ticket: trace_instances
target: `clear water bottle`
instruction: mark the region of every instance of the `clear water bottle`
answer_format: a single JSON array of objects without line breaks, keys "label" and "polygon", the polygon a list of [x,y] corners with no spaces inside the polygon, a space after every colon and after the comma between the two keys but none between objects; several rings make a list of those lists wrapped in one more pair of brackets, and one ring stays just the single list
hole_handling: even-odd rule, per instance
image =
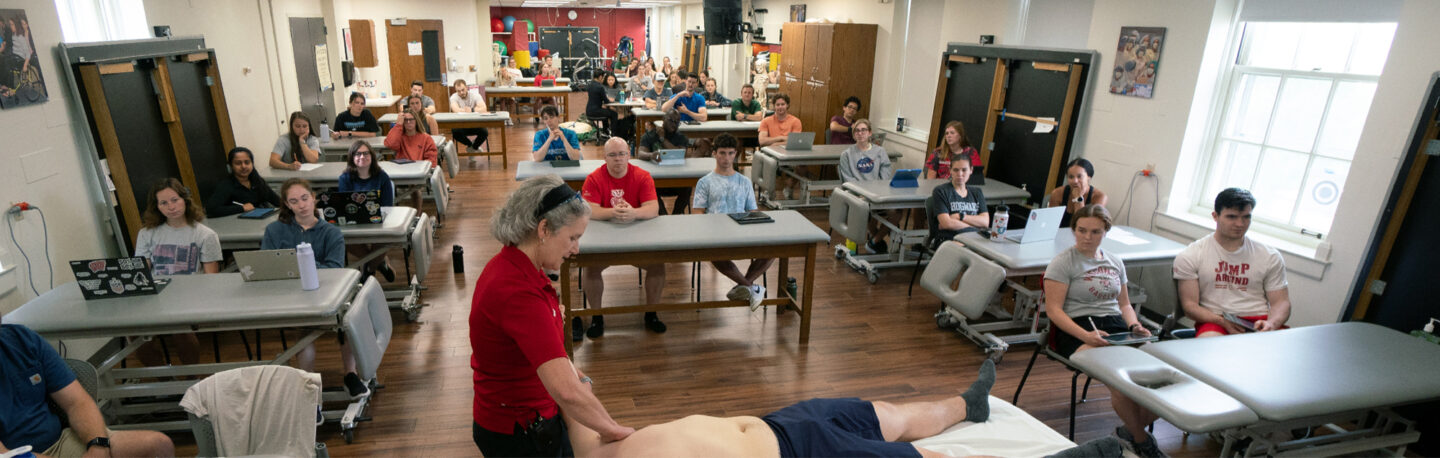
[{"label": "clear water bottle", "polygon": [[1007,205],[1001,204],[996,207],[996,211],[992,218],[990,232],[991,241],[999,241],[1003,240],[1004,234],[1008,226],[1009,215]]},{"label": "clear water bottle", "polygon": [[302,289],[307,291],[319,289],[318,271],[314,252],[312,246],[308,243],[302,243],[296,246],[296,251],[299,275],[301,283]]},{"label": "clear water bottle", "polygon": [[327,143],[331,141],[331,129],[326,120],[322,120],[319,127],[318,131],[318,135],[321,141]]}]

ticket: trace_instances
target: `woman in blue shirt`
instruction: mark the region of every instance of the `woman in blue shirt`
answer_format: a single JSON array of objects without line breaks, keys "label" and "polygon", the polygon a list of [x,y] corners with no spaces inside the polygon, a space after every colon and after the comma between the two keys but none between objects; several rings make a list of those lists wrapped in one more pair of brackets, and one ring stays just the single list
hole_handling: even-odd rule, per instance
[{"label": "woman in blue shirt", "polygon": [[[355,141],[349,149],[346,169],[339,178],[337,189],[341,192],[357,192],[380,191],[380,203],[382,207],[394,207],[394,185],[387,173],[380,167],[378,158],[365,141]],[[387,282],[394,282],[395,274],[386,257],[382,255],[366,264],[364,271],[367,275],[377,271],[385,277]],[[351,254],[362,258],[374,248],[369,245],[350,247]]]}]

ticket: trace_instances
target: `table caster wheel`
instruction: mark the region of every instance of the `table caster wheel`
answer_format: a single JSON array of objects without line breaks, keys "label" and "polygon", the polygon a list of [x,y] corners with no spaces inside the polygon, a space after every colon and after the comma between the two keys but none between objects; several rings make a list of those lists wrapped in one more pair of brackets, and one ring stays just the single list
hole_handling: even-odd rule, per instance
[{"label": "table caster wheel", "polygon": [[841,246],[836,246],[834,250],[834,254],[836,259],[843,259],[849,251],[845,247]]},{"label": "table caster wheel", "polygon": [[418,321],[419,310],[411,310],[405,312],[406,321],[410,323],[414,323]]},{"label": "table caster wheel", "polygon": [[866,272],[867,278],[870,284],[875,284],[878,282],[879,278],[878,272],[872,269]]},{"label": "table caster wheel", "polygon": [[986,352],[986,357],[998,365],[1004,357],[1004,351],[996,349],[987,349]]},{"label": "table caster wheel", "polygon": [[342,430],[342,435],[347,445],[348,444],[352,444],[354,439],[354,432],[352,429]]},{"label": "table caster wheel", "polygon": [[942,312],[936,314],[936,324],[940,329],[947,330],[953,329],[957,323],[956,319],[947,313]]}]

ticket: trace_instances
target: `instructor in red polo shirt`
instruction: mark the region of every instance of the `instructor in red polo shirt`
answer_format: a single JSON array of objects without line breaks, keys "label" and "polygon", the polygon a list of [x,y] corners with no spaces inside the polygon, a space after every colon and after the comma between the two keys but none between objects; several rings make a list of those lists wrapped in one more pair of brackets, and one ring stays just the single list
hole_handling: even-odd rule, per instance
[{"label": "instructor in red polo shirt", "polygon": [[605,442],[623,439],[636,430],[616,423],[590,389],[590,379],[568,360],[563,341],[564,314],[554,288],[542,269],[559,270],[565,257],[578,252],[578,241],[587,226],[591,210],[588,205],[555,174],[525,180],[493,218],[491,234],[505,246],[487,264],[476,283],[469,322],[474,376],[473,439],[483,456],[549,457],[574,455],[562,414],[600,433]]}]

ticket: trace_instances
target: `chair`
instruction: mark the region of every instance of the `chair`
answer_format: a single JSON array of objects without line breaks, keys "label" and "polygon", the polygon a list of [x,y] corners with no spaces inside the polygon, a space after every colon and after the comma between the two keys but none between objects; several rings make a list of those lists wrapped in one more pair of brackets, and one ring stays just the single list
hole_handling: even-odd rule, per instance
[{"label": "chair", "polygon": [[[376,382],[378,370],[392,335],[393,327],[384,291],[379,282],[372,277],[359,290],[342,319],[341,327],[344,337],[349,342],[351,351],[355,359],[357,374],[370,389],[370,393],[350,402],[344,411],[337,414],[326,411],[325,420],[339,419],[343,437],[347,444],[353,442],[354,430],[358,422],[369,421],[369,417],[364,416],[376,391],[384,386]],[[349,393],[341,392],[326,393],[326,400],[349,400]]]},{"label": "chair", "polygon": [[928,256],[933,257],[934,251],[930,248],[935,245],[935,240],[938,230],[938,220],[937,216],[932,209],[932,205],[936,201],[933,194],[926,198],[924,209],[926,214],[927,228],[927,235],[922,243],[913,248],[918,254],[909,287],[907,289],[907,297],[911,297],[913,293],[913,288],[915,281],[918,276],[922,262]]},{"label": "chair", "polygon": [[1185,317],[1184,309],[1179,297],[1179,280],[1174,281],[1176,296],[1173,309],[1165,315],[1165,320],[1161,325],[1160,330],[1158,335],[1164,340],[1194,338],[1196,335],[1196,328],[1187,328],[1181,327],[1181,322]]},{"label": "chair", "polygon": [[846,239],[862,243],[868,239],[867,226],[870,210],[869,203],[860,197],[837,187],[831,193],[829,204],[829,224],[832,231],[837,231]]},{"label": "chair", "polygon": [[[99,381],[97,369],[87,361],[76,359],[65,358],[63,361],[76,377],[76,379],[92,400],[97,399]],[[58,417],[63,427],[69,427],[69,421],[66,413],[51,397],[47,396],[46,399],[48,409]]]},{"label": "chair", "polygon": [[1055,328],[1054,323],[1049,323],[1036,345],[1036,349],[1032,356],[1013,397],[1011,403],[1016,405],[1021,392],[1038,356],[1043,352],[1049,359],[1059,362],[1072,372],[1071,382],[1069,418],[1070,422],[1069,429],[1069,438],[1074,441],[1076,405],[1080,402],[1084,402],[1088,397],[1088,390],[1092,378],[1086,373],[1087,380],[1077,402],[1076,394],[1079,376],[1084,372],[1073,364],[1067,357],[1061,355],[1056,349],[1056,338],[1057,332],[1064,332]]},{"label": "chair", "polygon": [[262,365],[233,369],[212,375],[189,388],[181,402],[186,411],[196,443],[198,456],[207,457],[225,455],[296,455],[311,456],[324,451],[323,443],[315,443],[316,413],[320,404],[320,375],[285,366]]}]

